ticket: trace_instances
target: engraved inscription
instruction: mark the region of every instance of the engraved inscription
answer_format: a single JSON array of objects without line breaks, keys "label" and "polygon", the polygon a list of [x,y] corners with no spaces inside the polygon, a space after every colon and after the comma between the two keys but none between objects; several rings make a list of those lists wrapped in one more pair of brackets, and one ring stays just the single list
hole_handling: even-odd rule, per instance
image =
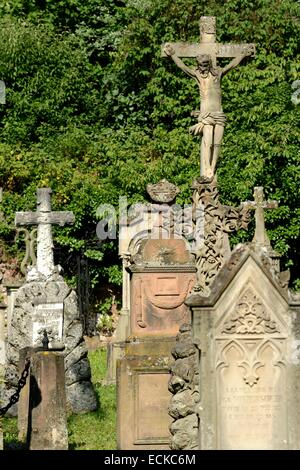
[{"label": "engraved inscription", "polygon": [[218,426],[219,433],[218,438],[218,447],[222,449],[283,449],[287,447],[286,405],[285,392],[285,366],[283,358],[284,340],[269,340],[256,338],[249,340],[216,341],[218,353],[217,372]]},{"label": "engraved inscription", "polygon": [[33,346],[36,347],[40,347],[42,344],[42,336],[43,329],[47,331],[49,342],[49,348],[53,347],[53,343],[61,343],[63,336],[63,303],[47,303],[45,304],[40,304],[36,306],[33,316],[32,336]]}]

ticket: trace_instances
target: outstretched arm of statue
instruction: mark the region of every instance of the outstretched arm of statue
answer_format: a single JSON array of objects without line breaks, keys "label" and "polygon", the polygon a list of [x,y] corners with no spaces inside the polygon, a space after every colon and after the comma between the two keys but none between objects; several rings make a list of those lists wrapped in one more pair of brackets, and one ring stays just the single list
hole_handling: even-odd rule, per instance
[{"label": "outstretched arm of statue", "polygon": [[243,59],[248,56],[250,56],[254,54],[254,48],[251,46],[249,46],[245,51],[244,53],[239,55],[233,59],[230,63],[223,68],[221,72],[221,76],[225,75],[227,73],[234,68],[238,66]]},{"label": "outstretched arm of statue", "polygon": [[178,67],[182,69],[186,74],[194,78],[196,77],[195,71],[186,66],[182,60],[176,55],[175,51],[170,44],[166,44],[166,45],[164,48],[164,50],[167,56],[172,58],[172,59]]}]

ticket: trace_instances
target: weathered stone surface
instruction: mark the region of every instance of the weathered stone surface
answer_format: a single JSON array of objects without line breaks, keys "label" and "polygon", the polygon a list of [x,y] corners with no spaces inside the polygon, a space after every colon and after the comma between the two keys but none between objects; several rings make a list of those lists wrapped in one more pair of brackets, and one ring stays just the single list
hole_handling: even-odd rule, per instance
[{"label": "weathered stone surface", "polygon": [[[177,359],[171,369],[172,374],[175,376],[181,377],[186,383],[190,383],[193,381],[195,372],[194,368],[195,364],[195,358],[189,356],[194,355],[195,351],[195,349],[193,345],[189,345],[188,349],[189,353],[189,355],[184,356],[184,359]],[[174,355],[174,351],[176,349],[174,348],[172,353],[175,358],[179,357],[176,355]]]},{"label": "weathered stone surface", "polygon": [[184,342],[182,343],[177,343],[173,350],[172,351],[172,355],[173,355],[175,359],[181,358],[185,358],[190,356],[190,355],[194,353],[194,348],[193,344],[189,344]]},{"label": "weathered stone surface", "polygon": [[67,387],[68,399],[68,404],[71,408],[74,413],[83,413],[89,411],[95,411],[97,408],[97,402],[95,398],[95,393],[91,381],[78,381],[73,383]]},{"label": "weathered stone surface", "polygon": [[118,449],[129,450],[156,450],[169,449],[170,438],[169,425],[171,420],[167,413],[168,405],[171,397],[168,387],[170,360],[170,350],[174,342],[174,338],[162,337],[160,338],[141,338],[137,341],[128,341],[126,345],[125,356],[117,365],[117,400],[118,412],[117,419]]},{"label": "weathered stone surface", "polygon": [[[147,239],[141,242],[131,265],[127,268],[131,273],[130,335],[126,343],[125,355],[118,363],[118,408],[120,412],[118,416],[118,448],[123,449],[168,449],[170,444],[170,436],[168,428],[171,420],[167,412],[170,396],[168,385],[171,360],[171,349],[181,324],[190,321],[190,313],[184,302],[196,279],[193,258],[184,239],[177,239],[170,236],[170,238]],[[179,416],[192,412],[187,405],[175,400],[173,410]]]},{"label": "weathered stone surface", "polygon": [[170,425],[170,431],[172,435],[171,449],[175,450],[186,449],[191,450],[199,448],[199,440],[198,419],[195,413],[182,418],[175,421]]},{"label": "weathered stone surface", "polygon": [[[199,449],[300,449],[300,433],[299,429],[300,413],[298,409],[300,366],[298,350],[300,326],[300,298],[294,295],[280,284],[279,276],[272,262],[273,252],[261,243],[269,244],[264,237],[258,236],[252,243],[238,247],[216,277],[211,287],[211,295],[207,297],[193,294],[187,301],[193,311],[193,341],[200,350],[198,369],[202,383],[200,400],[195,407],[199,420]],[[186,435],[181,439],[175,432],[175,447],[184,449]],[[269,252],[271,258],[266,263]]]},{"label": "weathered stone surface", "polygon": [[178,419],[186,416],[190,414],[194,413],[195,404],[194,399],[192,395],[192,391],[187,389],[177,392],[172,398],[168,410],[168,412],[173,418]]},{"label": "weathered stone surface", "polygon": [[87,357],[83,357],[80,361],[72,364],[70,366],[66,371],[66,385],[68,386],[79,381],[86,381],[90,380],[91,375],[91,371],[89,361]]},{"label": "weathered stone surface", "polygon": [[[199,401],[199,373],[197,369],[198,364],[197,359],[197,349],[193,343],[191,325],[189,324],[183,324],[180,328],[176,340],[176,345],[172,350],[172,354],[175,360],[171,368],[171,377],[169,381],[169,389],[173,395],[169,405],[168,412],[174,420],[170,427],[171,436],[171,449],[191,449],[197,448],[198,442],[196,438],[197,434],[193,427],[195,416],[196,406]],[[194,418],[184,420],[192,415]]]},{"label": "weathered stone surface", "polygon": [[29,411],[30,418],[29,431],[29,445],[31,450],[68,450],[68,444],[67,420],[66,411],[66,392],[64,372],[64,364],[63,355],[50,351],[45,352],[38,352],[31,356],[30,388]]},{"label": "weathered stone surface", "polygon": [[[63,321],[62,341],[64,345],[63,353],[65,358],[66,379],[66,390],[68,407],[73,410],[87,411],[97,409],[96,397],[91,384],[87,386],[90,376],[90,372],[87,362],[87,349],[82,334],[82,326],[78,319],[79,317],[76,294],[72,291],[58,274],[54,275],[45,281],[39,280],[27,282],[19,289],[15,299],[15,307],[11,321],[5,376],[6,385],[5,390],[6,397],[11,395],[16,387],[19,375],[18,366],[20,349],[30,346],[34,346],[33,324],[34,314],[34,308],[39,305],[52,305],[55,299],[55,304],[61,304],[63,309],[61,314],[66,321]],[[84,406],[85,397],[79,394],[88,392],[86,403]],[[85,382],[83,387],[77,386],[81,381]],[[16,413],[14,409],[9,413]]]},{"label": "weathered stone surface", "polygon": [[197,216],[195,219],[195,237],[193,250],[196,254],[197,276],[197,283],[194,288],[194,292],[199,292],[201,296],[209,296],[211,291],[211,285],[222,267],[229,258],[231,253],[228,236],[228,234],[241,228],[247,229],[250,219],[250,209],[248,205],[242,204],[238,207],[225,206],[221,204],[216,180],[207,180],[203,177],[194,179],[192,187],[194,189],[193,200],[193,209],[194,215],[204,210],[204,215],[203,238],[197,236]]}]

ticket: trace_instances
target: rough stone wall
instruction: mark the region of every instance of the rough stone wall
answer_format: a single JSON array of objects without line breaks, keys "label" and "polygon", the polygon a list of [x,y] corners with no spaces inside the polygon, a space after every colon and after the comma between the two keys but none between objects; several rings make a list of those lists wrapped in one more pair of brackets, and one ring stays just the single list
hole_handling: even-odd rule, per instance
[{"label": "rough stone wall", "polygon": [[169,383],[169,389],[173,396],[169,406],[168,413],[174,420],[170,427],[171,437],[171,449],[178,450],[199,449],[198,427],[198,417],[195,410],[196,406],[199,401],[199,370],[198,365],[199,359],[199,353],[192,341],[192,333],[190,324],[183,324],[180,328],[179,332],[176,338],[176,344],[172,351],[172,355],[174,359],[174,363],[171,368],[171,377]]},{"label": "rough stone wall", "polygon": [[[5,403],[15,390],[19,375],[18,365],[19,359],[19,350],[25,347],[32,346],[32,317],[36,303],[41,302],[63,302],[63,342],[65,346],[64,353],[66,380],[67,407],[75,413],[81,413],[97,409],[97,403],[95,393],[91,381],[91,374],[86,345],[83,339],[83,328],[80,318],[76,293],[68,287],[61,276],[54,275],[46,281],[36,281],[28,282],[21,287],[17,294],[8,337],[7,356],[7,363],[5,371],[5,384],[1,394]],[[13,408],[11,414],[16,414],[16,407]]]}]

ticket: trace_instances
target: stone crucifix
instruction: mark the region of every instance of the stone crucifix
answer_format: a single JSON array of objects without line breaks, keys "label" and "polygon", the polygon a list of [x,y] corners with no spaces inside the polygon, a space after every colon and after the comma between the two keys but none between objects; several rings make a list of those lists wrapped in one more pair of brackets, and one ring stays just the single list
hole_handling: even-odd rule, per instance
[{"label": "stone crucifix", "polygon": [[37,225],[37,256],[36,267],[38,272],[42,274],[47,278],[54,272],[53,239],[52,238],[52,225],[55,224],[62,226],[74,223],[75,219],[73,212],[67,211],[63,212],[51,210],[51,188],[39,188],[37,191],[37,212],[17,212],[15,218],[15,226],[33,225]]},{"label": "stone crucifix", "polygon": [[265,226],[265,221],[264,210],[269,209],[273,209],[278,207],[278,202],[274,200],[272,201],[266,201],[264,198],[264,194],[263,187],[254,187],[254,201],[248,201],[241,204],[249,210],[255,210],[255,230],[254,237],[252,242],[262,247],[270,248],[271,244],[266,231]]},{"label": "stone crucifix", "polygon": [[[203,16],[200,20],[200,43],[167,43],[162,45],[162,57],[171,57],[177,66],[181,68],[186,74],[195,79],[198,85],[200,94],[200,111],[193,111],[192,115],[198,118],[198,122],[190,128],[190,132],[196,135],[202,135],[201,147],[200,170],[200,176],[204,176],[210,178],[214,176],[225,126],[226,118],[222,108],[221,93],[221,80],[224,75],[239,64],[244,57],[255,54],[255,48],[254,44],[220,44],[216,42],[216,18]],[[198,64],[196,68],[190,68],[180,59],[181,57],[188,58],[196,58]],[[222,68],[217,65],[217,58],[233,58],[229,64]]]}]

